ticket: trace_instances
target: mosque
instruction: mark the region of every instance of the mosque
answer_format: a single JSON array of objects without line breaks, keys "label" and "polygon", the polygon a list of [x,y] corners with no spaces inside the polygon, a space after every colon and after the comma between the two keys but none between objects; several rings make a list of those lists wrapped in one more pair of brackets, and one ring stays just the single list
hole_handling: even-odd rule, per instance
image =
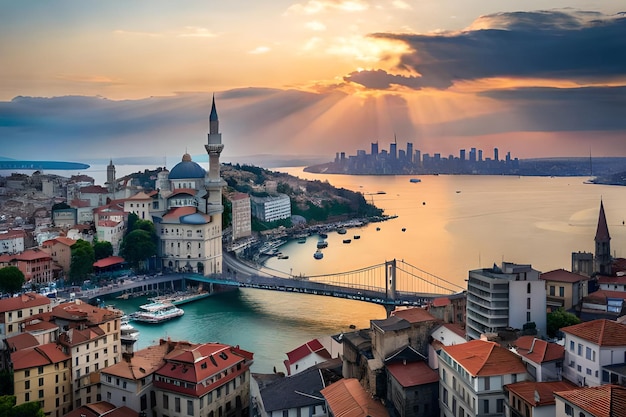
[{"label": "mosque", "polygon": [[207,275],[222,272],[222,216],[224,208],[222,204],[222,189],[226,184],[220,175],[220,157],[223,147],[214,97],[209,119],[208,141],[204,146],[209,158],[209,167],[208,172],[194,161],[188,153],[184,154],[181,161],[169,171],[165,169],[158,174],[156,185],[157,191],[151,194],[139,193],[124,202],[129,212],[135,212],[142,219],[147,213],[152,219],[160,239],[158,251],[158,257],[164,270],[191,272]]}]

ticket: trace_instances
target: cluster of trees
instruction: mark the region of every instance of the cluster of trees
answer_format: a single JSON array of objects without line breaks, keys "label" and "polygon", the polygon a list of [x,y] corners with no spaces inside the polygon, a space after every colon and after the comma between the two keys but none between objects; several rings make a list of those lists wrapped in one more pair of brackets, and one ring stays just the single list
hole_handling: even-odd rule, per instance
[{"label": "cluster of trees", "polygon": [[[138,271],[145,269],[145,264],[146,260],[157,254],[158,236],[154,225],[151,221],[139,219],[136,214],[132,213],[128,217],[128,225],[126,233],[120,245],[120,254],[130,266],[132,268]],[[113,248],[110,242],[94,240],[93,245],[86,241],[81,239],[76,242],[71,248],[72,253],[69,277],[70,282],[75,285],[81,285],[93,272],[93,264],[98,260],[106,258],[113,255]]]}]

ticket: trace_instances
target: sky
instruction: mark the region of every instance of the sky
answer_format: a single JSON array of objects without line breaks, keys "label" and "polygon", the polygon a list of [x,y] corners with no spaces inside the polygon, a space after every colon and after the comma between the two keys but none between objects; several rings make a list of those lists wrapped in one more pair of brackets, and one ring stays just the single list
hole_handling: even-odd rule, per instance
[{"label": "sky", "polygon": [[215,96],[224,146],[222,161],[247,162],[267,156],[330,162],[337,151],[351,155],[377,141],[381,150],[396,140],[401,150],[410,142],[424,153],[459,154],[459,150],[475,147],[489,155],[494,147],[520,158],[570,156],[626,156],[626,6],[615,0],[552,0],[547,10],[545,1],[425,0],[341,0],[119,1],[0,1],[0,158],[80,161],[132,158],[176,158],[184,153],[204,155],[211,99]]}]

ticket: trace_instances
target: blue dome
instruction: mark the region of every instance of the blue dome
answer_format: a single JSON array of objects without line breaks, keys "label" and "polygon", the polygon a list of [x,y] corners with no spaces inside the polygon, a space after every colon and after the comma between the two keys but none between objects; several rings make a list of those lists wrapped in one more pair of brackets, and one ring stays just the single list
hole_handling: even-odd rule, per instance
[{"label": "blue dome", "polygon": [[193,214],[187,215],[180,217],[180,222],[183,224],[194,224],[198,225],[201,224],[205,224],[208,222],[207,221],[203,215],[199,213],[195,213]]},{"label": "blue dome", "polygon": [[184,154],[181,162],[174,166],[170,172],[168,177],[170,180],[177,179],[187,179],[204,178],[206,171],[198,164],[192,161],[190,154]]}]

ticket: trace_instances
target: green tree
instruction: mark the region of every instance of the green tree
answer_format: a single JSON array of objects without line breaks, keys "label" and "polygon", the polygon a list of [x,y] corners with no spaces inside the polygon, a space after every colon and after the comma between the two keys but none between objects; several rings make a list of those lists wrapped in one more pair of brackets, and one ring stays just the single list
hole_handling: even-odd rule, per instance
[{"label": "green tree", "polygon": [[0,269],[0,291],[13,294],[20,291],[25,281],[24,275],[17,267],[13,266],[8,266]]},{"label": "green tree", "polygon": [[16,398],[12,395],[0,396],[0,417],[44,417],[45,415],[39,403],[40,402],[29,402],[16,406]]},{"label": "green tree", "polygon": [[157,254],[157,245],[150,233],[148,231],[141,229],[135,229],[126,235],[123,240],[120,247],[120,253],[133,269],[139,269],[143,264],[145,260]]},{"label": "green tree", "polygon": [[136,229],[135,224],[139,219],[136,213],[129,213],[127,220],[127,225],[126,234],[130,233],[132,231]]},{"label": "green tree", "polygon": [[85,240],[79,239],[71,248],[70,281],[75,284],[81,284],[85,279],[93,270],[93,265],[95,261],[95,255],[93,246]]},{"label": "green tree", "polygon": [[582,321],[575,315],[566,311],[566,310],[561,307],[547,315],[547,333],[549,337],[555,337],[560,329],[572,325],[578,324]]},{"label": "green tree", "polygon": [[113,248],[111,243],[107,241],[96,241],[93,246],[94,250],[95,260],[103,259],[113,255]]},{"label": "green tree", "polygon": [[2,370],[0,373],[0,398],[4,397],[2,396],[13,395],[14,393],[14,384],[13,386],[14,378],[13,373],[9,370]]}]

